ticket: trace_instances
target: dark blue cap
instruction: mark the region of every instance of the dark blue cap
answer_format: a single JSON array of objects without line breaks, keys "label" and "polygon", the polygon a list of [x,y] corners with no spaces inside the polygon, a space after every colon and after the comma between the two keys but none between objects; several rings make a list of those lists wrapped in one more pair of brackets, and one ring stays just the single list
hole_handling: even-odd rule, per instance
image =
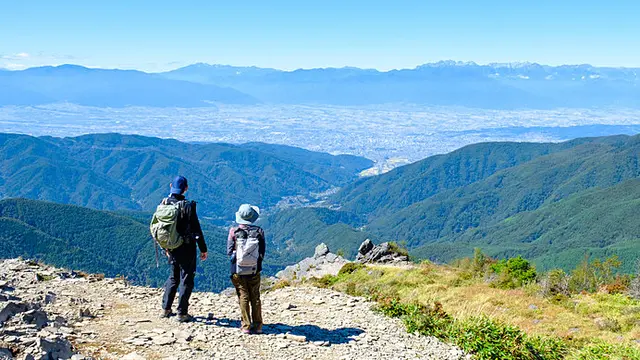
[{"label": "dark blue cap", "polygon": [[182,176],[178,176],[176,177],[175,177],[171,184],[171,194],[183,194],[186,190],[188,183],[186,178]]}]

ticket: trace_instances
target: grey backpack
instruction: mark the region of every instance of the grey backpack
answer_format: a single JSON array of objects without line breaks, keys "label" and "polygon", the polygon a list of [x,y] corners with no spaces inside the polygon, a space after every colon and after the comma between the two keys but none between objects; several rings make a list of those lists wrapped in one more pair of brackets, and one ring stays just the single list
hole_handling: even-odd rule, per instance
[{"label": "grey backpack", "polygon": [[252,226],[247,228],[239,228],[235,230],[236,246],[236,271],[238,275],[255,275],[258,269],[259,253],[259,235],[260,237],[259,227]]}]

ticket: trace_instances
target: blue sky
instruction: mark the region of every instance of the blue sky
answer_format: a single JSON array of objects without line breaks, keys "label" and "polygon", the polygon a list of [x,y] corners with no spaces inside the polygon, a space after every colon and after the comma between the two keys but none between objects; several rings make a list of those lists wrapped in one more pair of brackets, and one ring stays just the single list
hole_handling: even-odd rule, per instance
[{"label": "blue sky", "polygon": [[554,65],[561,64],[589,63],[594,65],[640,67],[640,1],[541,0],[535,1],[373,1],[265,1],[116,1],[86,0],[82,1],[22,0],[3,2],[0,6],[0,67],[15,69],[48,64],[73,63],[96,67],[134,68],[149,71],[161,71],[197,62],[238,65],[252,65],[284,69],[353,66],[382,69],[411,68],[423,63],[448,59],[481,63],[529,61]]}]

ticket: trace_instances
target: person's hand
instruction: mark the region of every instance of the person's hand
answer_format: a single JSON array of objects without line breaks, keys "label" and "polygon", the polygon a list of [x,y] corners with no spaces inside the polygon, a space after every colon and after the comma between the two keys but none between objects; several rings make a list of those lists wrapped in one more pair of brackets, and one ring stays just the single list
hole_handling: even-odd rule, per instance
[{"label": "person's hand", "polygon": [[208,253],[206,252],[204,252],[200,254],[200,257],[201,261],[206,261],[208,257]]}]

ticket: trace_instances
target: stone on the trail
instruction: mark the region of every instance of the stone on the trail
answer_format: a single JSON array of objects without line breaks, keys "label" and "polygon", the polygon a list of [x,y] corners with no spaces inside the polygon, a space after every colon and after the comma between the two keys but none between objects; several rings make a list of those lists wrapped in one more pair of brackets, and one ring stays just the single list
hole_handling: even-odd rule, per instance
[{"label": "stone on the trail", "polygon": [[287,334],[285,336],[286,339],[302,343],[307,341],[307,340],[306,336],[301,335]]},{"label": "stone on the trail", "polygon": [[178,340],[184,342],[188,342],[192,340],[193,338],[193,336],[191,332],[189,331],[181,331],[175,334],[175,335]]},{"label": "stone on the trail", "polygon": [[146,360],[146,358],[140,355],[135,352],[131,353],[130,353],[122,357],[121,360]]},{"label": "stone on the trail", "polygon": [[23,313],[22,318],[23,322],[36,325],[36,329],[40,329],[46,326],[49,320],[46,313],[40,310],[30,310]]},{"label": "stone on the trail", "polygon": [[54,303],[57,297],[55,293],[51,292],[49,292],[45,295],[44,300],[44,304],[50,304]]},{"label": "stone on the trail", "polygon": [[47,355],[42,357],[45,359],[70,359],[73,354],[72,346],[70,342],[64,339],[59,338],[53,339],[46,339],[38,338],[36,341],[36,345],[42,353]]},{"label": "stone on the trail", "polygon": [[193,339],[194,341],[199,342],[207,342],[208,340],[207,335],[203,333],[198,333]]},{"label": "stone on the trail", "polygon": [[82,317],[92,317],[92,314],[89,308],[81,308],[79,311],[79,316]]},{"label": "stone on the trail", "polygon": [[0,305],[0,320],[0,324],[2,324],[12,317],[20,313],[27,311],[29,307],[28,304],[20,302],[7,302],[6,304]]},{"label": "stone on the trail", "polygon": [[154,338],[153,339],[153,344],[161,346],[170,345],[176,342],[176,339],[172,337],[166,336],[159,336]]},{"label": "stone on the trail", "polygon": [[328,247],[326,244],[322,243],[315,248],[314,258],[316,258],[316,259],[326,255],[330,252]]},{"label": "stone on the trail", "polygon": [[78,354],[76,354],[71,357],[71,360],[87,360],[87,359],[84,355]]}]

